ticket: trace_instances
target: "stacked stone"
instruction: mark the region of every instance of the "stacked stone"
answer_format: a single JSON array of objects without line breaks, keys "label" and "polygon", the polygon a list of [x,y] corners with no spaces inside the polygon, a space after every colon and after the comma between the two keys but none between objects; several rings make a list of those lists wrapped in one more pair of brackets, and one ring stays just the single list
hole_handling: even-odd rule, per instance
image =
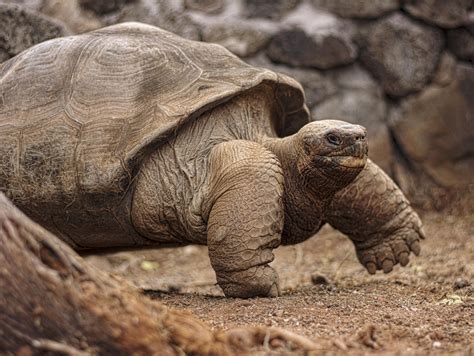
[{"label": "stacked stone", "polygon": [[65,26],[60,22],[46,17],[20,6],[8,5],[2,5],[0,8],[0,63],[16,55],[35,44],[54,38],[66,35],[68,32]]},{"label": "stacked stone", "polygon": [[[369,132],[370,156],[394,177],[406,192],[423,200],[428,196],[435,197],[448,189],[472,187],[474,174],[474,73],[472,64],[474,59],[474,0],[187,0],[1,0],[22,5],[16,10],[20,15],[12,15],[12,6],[3,5],[0,10],[0,57],[4,59],[37,42],[66,33],[62,30],[54,30],[59,23],[51,20],[51,27],[45,27],[42,13],[65,22],[71,32],[77,33],[124,21],[138,21],[158,26],[188,38],[218,43],[250,63],[288,74],[302,82],[313,119],[338,118],[367,126]],[[30,26],[27,31],[12,31],[14,21]],[[26,17],[24,7],[29,7],[38,18],[30,11]],[[11,17],[7,23],[1,16]]]}]

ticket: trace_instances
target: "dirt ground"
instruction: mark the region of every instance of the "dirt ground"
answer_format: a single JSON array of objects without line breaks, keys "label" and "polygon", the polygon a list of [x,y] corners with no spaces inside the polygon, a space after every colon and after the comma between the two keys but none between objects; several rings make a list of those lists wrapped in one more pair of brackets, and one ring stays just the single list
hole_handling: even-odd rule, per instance
[{"label": "dirt ground", "polygon": [[357,261],[351,242],[342,234],[328,227],[306,242],[297,246],[281,247],[275,251],[276,258],[273,265],[279,272],[283,295],[278,298],[237,299],[224,297],[220,289],[215,284],[215,276],[208,259],[206,247],[200,246],[117,253],[105,256],[92,256],[87,258],[98,266],[127,278],[152,297],[172,308],[186,309],[216,328],[223,329],[252,325],[268,325],[280,327],[305,335],[321,346],[315,354],[329,354],[351,352],[351,354],[384,353],[405,355],[434,353],[474,355],[474,216],[465,212],[454,215],[446,213],[426,213],[423,217],[428,238],[422,243],[422,256],[412,259],[406,268],[396,267],[392,273],[369,276]]}]

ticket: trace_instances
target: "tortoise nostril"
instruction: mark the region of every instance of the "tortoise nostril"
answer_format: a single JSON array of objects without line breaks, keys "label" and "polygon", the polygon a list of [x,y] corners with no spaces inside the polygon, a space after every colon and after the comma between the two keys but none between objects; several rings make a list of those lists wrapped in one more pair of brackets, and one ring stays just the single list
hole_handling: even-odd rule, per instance
[{"label": "tortoise nostril", "polygon": [[356,141],[362,141],[366,139],[366,135],[364,134],[358,134],[360,135],[356,135],[355,138]]}]

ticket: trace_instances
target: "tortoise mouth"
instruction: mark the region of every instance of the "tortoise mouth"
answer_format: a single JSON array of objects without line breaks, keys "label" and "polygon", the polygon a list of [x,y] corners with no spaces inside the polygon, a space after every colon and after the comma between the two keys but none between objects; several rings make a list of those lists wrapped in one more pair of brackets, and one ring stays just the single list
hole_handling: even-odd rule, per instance
[{"label": "tortoise mouth", "polygon": [[367,156],[365,155],[361,156],[363,157],[353,156],[343,155],[340,155],[336,156],[332,156],[331,159],[332,161],[340,166],[347,168],[362,168],[366,165],[367,161]]},{"label": "tortoise mouth", "polygon": [[[345,155],[321,156],[316,156],[313,165],[320,167],[327,169],[335,169],[338,171],[341,169],[361,169],[364,168],[367,162],[367,155],[365,154],[361,156]],[[339,167],[340,169],[336,169]]]},{"label": "tortoise mouth", "polygon": [[329,155],[330,159],[334,162],[341,166],[349,168],[357,168],[364,167],[367,161],[368,147],[366,143],[361,142],[357,142],[353,144],[335,152]]},{"label": "tortoise mouth", "polygon": [[358,142],[351,145],[333,151],[324,155],[317,155],[313,156],[312,163],[313,166],[327,169],[334,169],[339,172],[348,169],[361,169],[365,167],[368,157],[368,147],[366,143],[362,142]]}]

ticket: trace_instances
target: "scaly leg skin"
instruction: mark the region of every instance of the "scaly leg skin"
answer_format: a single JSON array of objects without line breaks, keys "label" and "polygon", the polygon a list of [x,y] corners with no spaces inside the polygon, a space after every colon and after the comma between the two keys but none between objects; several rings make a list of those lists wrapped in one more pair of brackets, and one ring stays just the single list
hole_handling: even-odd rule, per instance
[{"label": "scaly leg skin", "polygon": [[334,227],[349,236],[354,243],[359,261],[364,265],[370,274],[375,274],[377,270],[382,270],[386,273],[390,272],[397,263],[403,266],[408,264],[410,251],[418,256],[420,252],[419,240],[425,238],[421,221],[417,214],[411,207],[408,200],[392,180],[375,164],[369,160],[365,168],[352,183],[337,193],[331,203],[326,213],[325,220]]},{"label": "scaly leg skin", "polygon": [[208,196],[208,206],[203,209],[208,212],[208,246],[211,263],[216,273],[218,283],[226,296],[247,298],[258,296],[279,296],[278,276],[275,271],[267,264],[275,259],[272,250],[280,245],[284,217],[282,200],[283,188],[283,176],[279,161],[273,154],[257,143],[239,140],[219,144],[212,150],[210,159],[211,177]]}]

